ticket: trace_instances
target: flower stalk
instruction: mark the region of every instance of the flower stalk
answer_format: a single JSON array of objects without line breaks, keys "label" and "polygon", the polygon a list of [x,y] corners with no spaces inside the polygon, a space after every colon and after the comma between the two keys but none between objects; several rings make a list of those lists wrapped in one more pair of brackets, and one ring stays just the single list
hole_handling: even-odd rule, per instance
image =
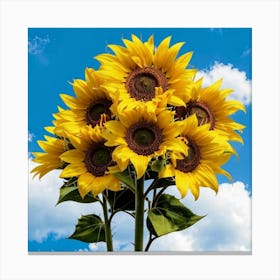
[{"label": "flower stalk", "polygon": [[107,251],[113,251],[113,248],[112,235],[110,222],[108,216],[107,202],[104,192],[103,195],[103,201],[102,205],[104,217],[105,230],[105,234],[107,249]]},{"label": "flower stalk", "polygon": [[144,225],[144,203],[145,201],[144,190],[145,174],[141,179],[137,180],[137,183],[135,195],[135,241],[134,239],[135,243],[134,242],[135,247],[135,251],[143,251],[143,245]]}]

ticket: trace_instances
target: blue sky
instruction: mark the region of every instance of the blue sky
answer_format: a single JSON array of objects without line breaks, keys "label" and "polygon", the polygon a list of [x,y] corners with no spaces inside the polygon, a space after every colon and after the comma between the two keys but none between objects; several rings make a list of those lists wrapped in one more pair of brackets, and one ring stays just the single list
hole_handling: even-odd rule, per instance
[{"label": "blue sky", "polygon": [[[251,181],[251,81],[252,54],[251,37],[251,29],[243,28],[214,28],[168,29],[164,28],[138,29],[119,28],[111,29],[98,29],[30,28],[28,34],[28,107],[29,152],[41,150],[35,141],[42,139],[45,133],[44,127],[50,125],[53,118],[51,114],[57,112],[57,105],[64,106],[59,96],[60,93],[74,94],[70,82],[76,78],[84,79],[84,68],[89,67],[98,68],[98,62],[93,59],[95,55],[109,51],[106,47],[107,43],[122,44],[121,38],[130,38],[132,33],[145,40],[152,34],[154,34],[156,46],[166,36],[172,35],[172,44],[182,41],[186,42],[181,51],[183,53],[190,51],[194,52],[190,65],[199,70],[201,75],[206,77],[205,81],[210,82],[218,76],[224,77],[224,86],[236,89],[235,98],[244,102],[248,113],[238,112],[233,118],[247,127],[243,132],[244,145],[237,143],[232,144],[239,154],[239,158],[234,157],[226,164],[225,169],[231,173],[238,190],[242,200],[249,203],[252,190]],[[61,226],[58,232],[54,224],[47,225],[50,220],[58,220],[64,217],[55,217],[56,213],[67,213],[69,207],[78,208],[75,204],[68,203],[64,210],[55,209],[55,198],[43,200],[39,193],[49,195],[40,189],[41,182],[30,179],[29,198],[29,251],[57,251],[102,250],[102,247],[96,248],[85,243],[73,240],[65,239],[71,226],[73,230],[80,213],[93,212],[88,205],[78,209],[76,218],[65,218],[65,230]],[[54,210],[51,214],[39,216],[40,203],[36,203],[36,200],[46,204]],[[116,235],[119,240],[119,248],[124,248],[129,237],[122,231],[118,235],[116,226]],[[219,244],[214,245],[215,241],[209,243],[205,240],[205,246],[201,249],[220,249]],[[220,232],[219,238],[226,241],[227,229],[223,228]],[[59,185],[50,190],[53,196],[58,196]],[[182,242],[187,246],[190,236],[175,237],[184,238]],[[219,176],[219,184],[228,183],[227,179]],[[200,206],[200,202],[195,204],[188,200],[187,202],[195,208]],[[54,178],[49,177],[52,184],[57,184]],[[221,194],[226,194],[230,190],[224,185],[225,191]],[[210,201],[201,204],[200,209]],[[207,231],[207,222],[203,227]],[[170,239],[165,239],[167,245]],[[191,230],[196,234],[195,229]]]}]

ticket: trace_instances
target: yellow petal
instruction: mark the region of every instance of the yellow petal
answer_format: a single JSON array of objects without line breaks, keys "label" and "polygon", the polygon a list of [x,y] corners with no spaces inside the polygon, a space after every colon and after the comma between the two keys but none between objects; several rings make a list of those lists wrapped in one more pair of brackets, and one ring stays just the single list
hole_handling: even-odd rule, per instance
[{"label": "yellow petal", "polygon": [[104,137],[108,140],[105,143],[106,146],[112,147],[120,145],[126,145],[126,143],[125,139],[121,137],[117,137],[113,135],[113,134],[109,136],[105,134],[104,133]]},{"label": "yellow petal", "polygon": [[121,190],[121,185],[119,180],[112,175],[110,175],[108,176],[109,180],[109,183],[107,187],[109,189],[113,191],[116,191]]},{"label": "yellow petal", "polygon": [[204,164],[200,164],[198,168],[197,169],[197,174],[200,178],[201,182],[201,185],[205,187],[209,187],[215,191],[216,193],[218,190],[218,182],[214,172],[213,171],[210,167]]},{"label": "yellow petal", "polygon": [[182,68],[186,68],[190,61],[192,57],[193,53],[194,52],[190,52],[186,53],[179,57],[176,62],[176,65],[182,67]]},{"label": "yellow petal", "polygon": [[155,53],[154,60],[154,64],[158,69],[162,69],[161,68],[165,61],[165,58],[168,54],[168,48],[170,43],[171,37],[170,35],[169,37],[165,38],[160,44],[157,49]]},{"label": "yellow petal", "polygon": [[174,122],[169,125],[166,122],[165,127],[166,129],[163,130],[163,135],[168,138],[174,138],[181,134],[182,133],[184,128],[185,128],[185,122],[183,121],[178,121]]},{"label": "yellow petal", "polygon": [[167,102],[171,105],[176,106],[184,106],[184,108],[186,104],[185,103],[182,99],[174,95],[171,95],[169,99],[169,102]]},{"label": "yellow petal", "polygon": [[72,163],[67,166],[66,166],[60,175],[61,178],[66,178],[78,176],[87,172],[87,169],[84,163]]},{"label": "yellow petal", "polygon": [[160,112],[157,117],[157,121],[160,128],[163,129],[167,127],[172,121],[174,116],[174,113],[170,111],[166,110],[165,110],[161,112]]},{"label": "yellow petal", "polygon": [[54,132],[55,127],[53,126],[47,126],[49,127],[44,127],[44,129],[48,132],[52,134],[56,134]]},{"label": "yellow petal", "polygon": [[167,165],[161,170],[159,174],[159,178],[163,178],[172,177],[175,175],[175,171],[173,166],[170,164]]},{"label": "yellow petal", "polygon": [[91,183],[93,182],[94,176],[90,173],[85,173],[81,175],[80,175],[78,179],[78,189],[80,194],[83,199],[87,193],[88,194],[91,190]]},{"label": "yellow petal", "polygon": [[93,181],[90,186],[91,188],[91,190],[94,196],[98,196],[97,195],[105,190],[105,189],[108,181],[106,177],[107,176],[103,176],[101,177],[94,177]]},{"label": "yellow petal", "polygon": [[175,179],[176,185],[182,197],[182,198],[186,196],[188,189],[188,185],[187,176],[188,178],[187,174],[184,173],[180,171],[176,170],[175,175]]},{"label": "yellow petal", "polygon": [[73,149],[75,150],[71,150],[67,151],[60,156],[61,159],[66,162],[71,163],[77,163],[82,162],[85,158],[85,154],[83,152]]},{"label": "yellow petal", "polygon": [[235,100],[232,100],[228,101],[224,104],[223,109],[224,110],[226,111],[228,116],[233,114],[234,113],[239,110],[243,110],[241,111],[246,112],[245,106],[239,101]]},{"label": "yellow petal", "polygon": [[121,145],[117,147],[116,147],[113,152],[112,154],[112,158],[118,165],[121,171],[124,171],[127,167],[129,163],[129,159],[132,154],[133,156],[133,154],[130,149],[127,146]]},{"label": "yellow petal", "polygon": [[113,121],[109,121],[104,124],[104,126],[114,134],[118,136],[123,137],[125,136],[126,131],[125,127],[120,123],[122,122],[111,120]]},{"label": "yellow petal", "polygon": [[138,179],[142,178],[146,171],[148,164],[150,160],[150,157],[146,156],[138,155],[139,156],[135,156],[131,158],[130,159],[131,163],[133,164],[137,175],[137,179]]},{"label": "yellow petal", "polygon": [[60,94],[61,99],[63,100],[66,105],[72,109],[84,109],[85,107],[84,105],[79,103],[77,99],[71,96],[64,94]]}]

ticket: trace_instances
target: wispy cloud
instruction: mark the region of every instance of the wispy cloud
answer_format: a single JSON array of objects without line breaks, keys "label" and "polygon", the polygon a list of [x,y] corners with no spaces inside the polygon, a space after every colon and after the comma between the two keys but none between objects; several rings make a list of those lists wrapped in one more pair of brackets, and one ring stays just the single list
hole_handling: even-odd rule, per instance
[{"label": "wispy cloud", "polygon": [[34,140],[35,135],[32,133],[28,132],[28,141],[31,142],[32,142],[33,138]]},{"label": "wispy cloud", "polygon": [[44,52],[46,45],[48,45],[50,42],[49,36],[47,35],[44,37],[42,37],[36,36],[30,40],[28,42],[28,52],[33,55],[40,55]]},{"label": "wispy cloud", "polygon": [[250,55],[252,51],[250,48],[245,49],[242,53],[241,56],[242,57],[246,57]]},{"label": "wispy cloud", "polygon": [[223,34],[223,29],[221,28],[210,28],[211,33],[212,32],[216,32],[220,34]]},{"label": "wispy cloud", "polygon": [[226,65],[219,62],[215,62],[213,66],[208,69],[199,71],[196,76],[196,79],[203,77],[203,85],[204,87],[208,86],[212,84],[219,79],[223,78],[222,88],[229,88],[234,90],[232,94],[230,94],[228,98],[238,100],[248,106],[251,102],[251,80],[248,79],[245,72],[240,70],[236,68],[231,64]]}]

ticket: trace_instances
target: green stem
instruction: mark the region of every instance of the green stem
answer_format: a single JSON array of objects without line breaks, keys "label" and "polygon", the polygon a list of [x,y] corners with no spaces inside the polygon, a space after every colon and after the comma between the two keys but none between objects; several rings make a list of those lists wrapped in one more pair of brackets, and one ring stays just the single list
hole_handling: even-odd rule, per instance
[{"label": "green stem", "polygon": [[143,251],[143,247],[144,223],[144,203],[145,199],[144,194],[144,185],[145,177],[144,175],[141,179],[137,180],[137,183],[135,195],[135,211],[136,209],[135,216],[135,245],[135,251]]},{"label": "green stem", "polygon": [[153,237],[153,239],[150,233],[150,237],[145,249],[145,251],[148,251],[150,247],[150,246],[152,243],[157,237]]},{"label": "green stem", "polygon": [[161,195],[167,188],[168,187],[163,187],[159,192],[159,193],[155,195],[153,199],[152,206],[153,208],[155,206],[158,200]]},{"label": "green stem", "polygon": [[104,192],[103,195],[103,202],[102,204],[104,217],[105,229],[105,235],[107,247],[107,251],[113,251],[112,235],[110,223],[108,216],[107,202]]}]

